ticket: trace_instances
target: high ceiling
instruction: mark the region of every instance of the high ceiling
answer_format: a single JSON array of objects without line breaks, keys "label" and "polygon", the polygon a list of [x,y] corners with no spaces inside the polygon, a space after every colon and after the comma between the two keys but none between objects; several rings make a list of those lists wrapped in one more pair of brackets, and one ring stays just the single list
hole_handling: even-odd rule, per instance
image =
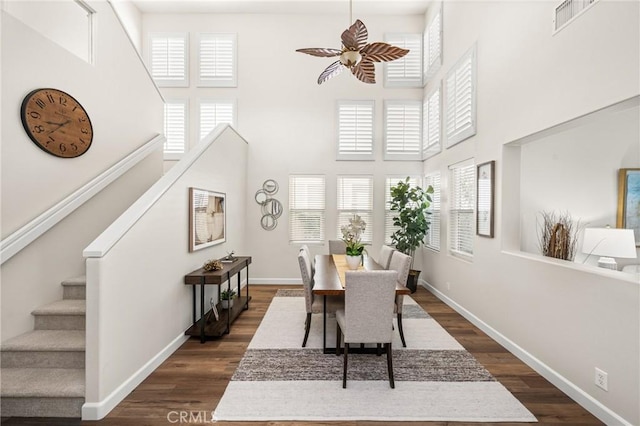
[{"label": "high ceiling", "polygon": [[[132,0],[142,13],[266,13],[289,14],[342,14],[349,13],[349,0],[210,0]],[[353,0],[353,14],[393,15],[420,14],[425,12],[431,0]]]}]

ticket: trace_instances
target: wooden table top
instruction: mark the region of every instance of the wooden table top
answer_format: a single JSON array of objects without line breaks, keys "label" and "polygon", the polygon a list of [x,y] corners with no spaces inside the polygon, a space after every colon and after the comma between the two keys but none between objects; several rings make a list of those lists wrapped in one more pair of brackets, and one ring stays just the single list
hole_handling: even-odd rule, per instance
[{"label": "wooden table top", "polygon": [[216,271],[205,271],[202,267],[184,276],[184,285],[191,285],[214,284],[218,285],[225,282],[227,279],[228,275],[234,275],[251,263],[252,259],[250,256],[236,256],[233,262],[228,263],[223,261],[223,269]]},{"label": "wooden table top", "polygon": [[[337,270],[331,255],[315,255],[315,269],[313,293],[317,295],[343,295],[345,291],[341,284]],[[366,270],[384,270],[379,264],[377,264],[370,256],[364,256],[364,266]],[[396,286],[396,294],[411,294],[410,290],[405,286],[398,282]]]}]

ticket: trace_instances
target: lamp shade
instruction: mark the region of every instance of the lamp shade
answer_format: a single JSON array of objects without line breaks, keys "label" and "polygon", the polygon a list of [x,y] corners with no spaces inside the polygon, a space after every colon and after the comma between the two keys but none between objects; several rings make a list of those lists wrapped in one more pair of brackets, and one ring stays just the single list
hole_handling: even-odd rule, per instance
[{"label": "lamp shade", "polygon": [[634,234],[633,229],[608,228],[585,228],[582,247],[582,252],[594,255],[621,258],[637,258]]}]

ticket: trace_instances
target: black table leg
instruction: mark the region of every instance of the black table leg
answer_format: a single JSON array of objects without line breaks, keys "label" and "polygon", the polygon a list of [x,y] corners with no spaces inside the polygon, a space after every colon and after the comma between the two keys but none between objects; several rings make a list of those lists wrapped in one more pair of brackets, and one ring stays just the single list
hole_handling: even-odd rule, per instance
[{"label": "black table leg", "polygon": [[[229,334],[230,330],[230,326],[231,312],[232,309],[231,304],[232,302],[230,297],[228,302],[227,317],[227,327],[225,333],[225,334]],[[227,278],[228,290],[229,294],[231,290],[230,288],[231,284],[230,283],[230,275],[228,271],[227,273]]]},{"label": "black table leg", "polygon": [[246,276],[247,280],[246,289],[246,302],[245,309],[248,310],[249,308],[249,266],[247,262],[246,264],[246,271],[247,269]]},{"label": "black table leg", "polygon": [[205,290],[205,286],[206,285],[202,284],[200,285],[201,291],[200,299],[201,315],[201,319],[200,336],[201,344],[205,343],[205,315],[204,308]]},{"label": "black table leg", "polygon": [[192,287],[193,309],[193,324],[196,324],[196,287],[194,284]]},{"label": "black table leg", "polygon": [[327,351],[326,338],[327,318],[327,296],[323,294],[323,353],[328,353]]}]

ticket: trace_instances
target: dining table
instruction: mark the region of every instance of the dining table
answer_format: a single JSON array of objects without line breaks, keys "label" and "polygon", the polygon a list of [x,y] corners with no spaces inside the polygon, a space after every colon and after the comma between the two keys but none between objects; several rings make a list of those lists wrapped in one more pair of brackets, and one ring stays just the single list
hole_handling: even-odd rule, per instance
[{"label": "dining table", "polygon": [[[344,297],[345,292],[344,281],[344,271],[343,262],[346,255],[342,254],[340,255],[315,255],[315,266],[314,283],[312,291],[315,296],[321,296],[324,298],[323,303],[323,353],[328,354],[336,354],[336,348],[327,347],[327,314],[326,309],[327,303],[326,296],[340,296]],[[363,256],[363,260],[359,269],[369,271],[385,269],[369,256]],[[396,286],[396,295],[406,294],[407,295],[411,293],[409,288],[397,281]],[[361,352],[377,351],[373,348],[361,348]],[[340,265],[335,265],[337,261]]]}]

